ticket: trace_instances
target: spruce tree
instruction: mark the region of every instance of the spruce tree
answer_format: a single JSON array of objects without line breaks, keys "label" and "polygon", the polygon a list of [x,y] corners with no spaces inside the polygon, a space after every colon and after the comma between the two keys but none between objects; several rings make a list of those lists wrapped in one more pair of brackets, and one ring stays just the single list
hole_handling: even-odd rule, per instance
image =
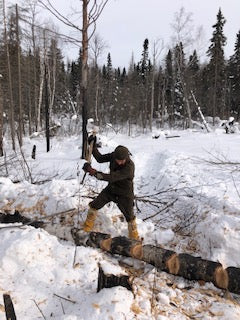
[{"label": "spruce tree", "polygon": [[193,111],[193,116],[198,117],[198,110],[192,96],[191,91],[194,95],[198,102],[200,99],[200,95],[199,91],[200,83],[200,68],[198,56],[196,50],[194,50],[192,55],[190,55],[186,71],[186,81],[192,107],[191,108]]},{"label": "spruce tree", "polygon": [[173,112],[178,118],[179,120],[183,115],[184,117],[184,99],[183,84],[184,80],[185,64],[185,56],[183,51],[183,47],[182,43],[178,44],[177,44],[174,50],[174,64],[173,62],[174,70],[174,108]]},{"label": "spruce tree", "polygon": [[172,52],[173,51],[169,50],[166,57],[165,64],[165,88],[165,104],[169,118],[169,122],[170,126],[173,126],[174,118],[173,101],[174,97],[174,88],[173,69],[173,61]]},{"label": "spruce tree", "polygon": [[228,83],[229,95],[230,111],[232,114],[236,114],[238,119],[239,119],[240,115],[240,29],[239,31],[236,40],[234,50],[234,54],[230,57],[228,67]]},{"label": "spruce tree", "polygon": [[217,22],[213,26],[214,29],[212,38],[211,39],[211,43],[207,52],[207,54],[210,58],[208,66],[208,80],[209,88],[208,95],[210,111],[213,117],[213,121],[216,116],[225,117],[225,87],[226,69],[226,65],[224,57],[224,47],[226,43],[226,38],[223,32],[223,28],[226,22],[220,8],[217,15]]}]

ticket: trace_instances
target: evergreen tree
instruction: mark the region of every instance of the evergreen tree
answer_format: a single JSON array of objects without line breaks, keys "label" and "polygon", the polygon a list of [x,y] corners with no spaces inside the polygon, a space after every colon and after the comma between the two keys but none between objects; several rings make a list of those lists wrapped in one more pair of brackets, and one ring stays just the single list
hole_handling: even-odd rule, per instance
[{"label": "evergreen tree", "polygon": [[184,116],[184,99],[183,84],[184,78],[183,80],[184,75],[183,74],[185,70],[185,57],[184,55],[182,43],[178,44],[177,44],[174,50],[174,109],[174,113],[177,117],[181,117]]},{"label": "evergreen tree", "polygon": [[198,56],[196,50],[194,50],[192,55],[190,55],[186,71],[186,82],[188,90],[189,96],[189,98],[191,102],[191,108],[193,111],[193,116],[197,117],[198,115],[198,110],[192,97],[191,92],[193,92],[196,99],[197,99],[198,102],[200,97],[199,91],[200,85],[200,68]]},{"label": "evergreen tree", "polygon": [[212,38],[211,39],[211,44],[206,54],[210,57],[210,61],[208,65],[208,78],[209,90],[208,95],[210,106],[210,110],[214,119],[217,115],[224,118],[225,110],[225,86],[226,70],[226,66],[224,56],[224,47],[226,43],[226,38],[223,32],[223,28],[226,21],[222,13],[220,8],[217,15],[217,22],[213,26],[214,29]]},{"label": "evergreen tree", "polygon": [[151,62],[149,58],[149,43],[148,39],[145,39],[143,45],[142,59],[141,60],[138,64],[137,69],[139,73],[140,81],[140,89],[141,101],[139,107],[142,123],[142,125],[144,129],[147,127],[147,123],[149,119],[150,109],[149,110],[150,104],[151,93],[150,88],[150,78],[152,66],[151,67]]},{"label": "evergreen tree", "polygon": [[82,66],[81,55],[81,48],[79,51],[79,56],[77,62],[74,62],[74,60],[71,64],[71,67],[69,79],[70,93],[72,96],[74,101],[77,102],[78,97],[79,93],[79,89],[81,78]]},{"label": "evergreen tree", "polygon": [[114,107],[114,71],[112,67],[112,61],[110,53],[108,53],[107,58],[107,64],[103,66],[102,71],[103,82],[102,99],[103,104],[106,118],[105,118],[104,122],[114,122],[115,118],[115,111],[116,111]]},{"label": "evergreen tree", "polygon": [[173,124],[174,119],[173,100],[174,92],[173,65],[172,52],[173,51],[169,50],[165,61],[165,83],[164,87],[165,93],[165,102],[166,110],[169,116],[169,123],[171,127]]},{"label": "evergreen tree", "polygon": [[107,60],[106,73],[106,77],[110,84],[111,80],[112,82],[113,76],[112,61],[110,53],[108,53]]},{"label": "evergreen tree", "polygon": [[48,78],[49,92],[51,99],[50,103],[51,111],[56,114],[60,112],[64,109],[63,101],[66,101],[66,77],[65,68],[63,60],[63,56],[61,51],[58,47],[56,39],[51,39],[51,43],[48,52]]},{"label": "evergreen tree", "polygon": [[238,31],[234,49],[234,54],[230,57],[228,67],[228,78],[229,94],[230,112],[233,114],[237,114],[237,118],[239,119],[240,115],[240,30]]}]

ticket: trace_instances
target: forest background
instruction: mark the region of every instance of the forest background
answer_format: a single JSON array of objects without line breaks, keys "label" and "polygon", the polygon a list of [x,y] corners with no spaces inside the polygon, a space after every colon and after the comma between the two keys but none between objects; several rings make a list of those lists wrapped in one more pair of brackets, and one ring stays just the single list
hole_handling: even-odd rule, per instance
[{"label": "forest background", "polygon": [[[228,59],[225,58],[224,49],[227,40],[223,30],[226,20],[220,8],[213,23],[213,29],[209,47],[206,48],[207,62],[201,62],[196,48],[189,52],[190,48],[198,47],[200,34],[195,38],[191,36],[191,13],[186,12],[183,7],[176,13],[173,25],[174,43],[164,56],[164,45],[159,39],[150,44],[148,38],[144,39],[140,61],[134,61],[133,55],[128,66],[113,68],[112,63],[111,52],[108,52],[105,65],[99,65],[99,58],[107,49],[105,42],[97,32],[88,35],[88,46],[89,54],[87,66],[88,77],[86,89],[86,94],[87,108],[83,108],[84,103],[81,92],[81,84],[83,80],[83,52],[80,41],[60,33],[52,22],[42,24],[38,18],[38,9],[45,1],[27,1],[24,6],[13,5],[6,10],[5,1],[1,1],[1,11],[2,17],[0,51],[0,72],[1,76],[0,97],[0,152],[3,156],[3,135],[11,137],[13,150],[16,150],[16,140],[22,145],[22,136],[46,130],[52,135],[55,129],[60,128],[64,121],[68,120],[70,134],[79,133],[83,124],[91,116],[101,128],[110,124],[117,130],[127,124],[129,135],[134,124],[144,131],[152,130],[153,126],[173,128],[192,128],[200,117],[199,107],[213,125],[218,124],[219,120],[233,116],[235,120],[239,120],[240,97],[240,31],[236,29],[236,39],[234,51]],[[66,42],[71,42],[79,45],[79,57],[73,61],[64,59],[62,48]],[[49,4],[44,6],[49,10]]]}]

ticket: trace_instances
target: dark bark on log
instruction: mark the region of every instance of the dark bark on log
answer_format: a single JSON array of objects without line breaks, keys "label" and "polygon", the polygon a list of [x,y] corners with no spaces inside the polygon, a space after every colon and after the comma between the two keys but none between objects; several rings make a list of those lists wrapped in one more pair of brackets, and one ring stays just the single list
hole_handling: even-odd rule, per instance
[{"label": "dark bark on log", "polygon": [[31,220],[23,216],[17,211],[15,211],[14,214],[12,214],[0,213],[0,223],[16,223],[21,222],[25,224],[26,223],[30,223],[31,221]]},{"label": "dark bark on log", "polygon": [[238,293],[239,295],[240,291],[240,269],[235,267],[228,267],[226,270],[228,274],[229,278],[228,289],[230,292]]},{"label": "dark bark on log", "polygon": [[183,277],[190,280],[202,280],[208,282],[212,282],[217,288],[228,290],[234,293],[240,294],[240,268],[230,267],[225,270],[220,263],[202,259],[199,257],[194,257],[188,254],[178,254],[173,251],[150,245],[144,245],[139,241],[129,239],[125,237],[116,237],[112,239],[110,235],[99,233],[95,233],[93,232],[84,236],[84,243],[81,239],[82,232],[77,229],[72,229],[72,235],[76,245],[87,245],[96,248],[100,248],[113,254],[117,254],[138,259],[153,265],[160,270],[167,272],[171,274]]},{"label": "dark bark on log", "polygon": [[132,291],[132,287],[129,280],[129,276],[125,275],[121,275],[117,276],[112,274],[104,274],[103,270],[100,265],[99,268],[98,283],[97,292],[104,288],[111,288],[117,286],[121,286],[126,288],[131,291]]},{"label": "dark bark on log", "polygon": [[12,214],[0,213],[0,223],[5,223],[3,224],[12,223],[21,223],[24,225],[28,225],[32,226],[36,228],[39,228],[44,226],[44,222],[40,221],[34,221],[22,215],[17,211],[15,211],[14,214]]},{"label": "dark bark on log", "polygon": [[4,305],[5,309],[6,317],[7,320],[17,320],[16,315],[14,309],[14,308],[11,297],[7,294],[3,294]]}]

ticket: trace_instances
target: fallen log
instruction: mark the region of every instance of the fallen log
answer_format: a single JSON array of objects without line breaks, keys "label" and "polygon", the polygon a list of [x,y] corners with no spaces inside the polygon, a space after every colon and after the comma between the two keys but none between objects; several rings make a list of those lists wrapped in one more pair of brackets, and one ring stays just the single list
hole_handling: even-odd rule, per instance
[{"label": "fallen log", "polygon": [[28,225],[37,228],[43,228],[48,232],[60,238],[75,242],[76,245],[84,245],[102,249],[113,254],[117,254],[141,260],[154,266],[160,270],[167,272],[174,275],[181,276],[189,280],[202,280],[207,282],[211,282],[218,288],[227,290],[240,295],[240,268],[233,267],[223,268],[222,263],[207,260],[182,253],[178,254],[173,251],[151,245],[144,245],[139,241],[130,239],[126,237],[119,237],[111,238],[110,234],[97,233],[93,232],[88,234],[79,229],[63,226],[56,228],[54,228],[49,224],[42,221],[33,221],[23,216],[17,211],[13,215],[9,214],[0,213],[0,223],[7,223],[20,222],[24,225]]},{"label": "fallen log", "polygon": [[[22,215],[16,210],[13,214],[5,213],[1,213],[0,211],[0,223],[5,224],[19,223],[23,224],[20,226],[28,225],[37,228],[43,227],[44,223],[43,221],[33,220],[30,219]],[[4,229],[4,227],[0,228],[0,229]]]},{"label": "fallen log", "polygon": [[125,237],[117,237],[111,238],[111,236],[107,234],[93,232],[83,236],[83,234],[81,230],[74,228],[71,232],[74,241],[76,245],[84,245],[102,249],[113,254],[117,254],[141,260],[154,266],[160,270],[174,275],[183,277],[189,280],[202,280],[207,282],[211,282],[218,288],[227,290],[240,295],[240,269],[235,267],[223,268],[222,263],[207,260],[182,253],[178,254],[173,251],[151,245],[144,245],[139,241],[129,239]]}]

